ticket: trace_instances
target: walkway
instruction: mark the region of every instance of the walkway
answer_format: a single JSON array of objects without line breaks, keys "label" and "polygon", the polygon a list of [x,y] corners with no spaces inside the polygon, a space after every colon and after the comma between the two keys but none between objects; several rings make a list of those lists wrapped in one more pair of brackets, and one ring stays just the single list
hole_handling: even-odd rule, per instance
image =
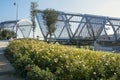
[{"label": "walkway", "polygon": [[22,79],[15,74],[15,71],[11,64],[9,62],[4,55],[4,51],[7,46],[8,46],[9,42],[7,41],[0,41],[0,80],[24,80]]}]

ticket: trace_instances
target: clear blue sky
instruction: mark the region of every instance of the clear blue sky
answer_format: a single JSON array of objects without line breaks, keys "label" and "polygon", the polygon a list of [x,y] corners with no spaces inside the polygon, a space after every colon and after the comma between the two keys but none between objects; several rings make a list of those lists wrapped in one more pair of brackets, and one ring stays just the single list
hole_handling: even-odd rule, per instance
[{"label": "clear blue sky", "polygon": [[120,17],[120,0],[0,0],[0,22],[3,21],[9,20],[13,20],[16,19],[16,6],[13,5],[14,2],[17,2],[18,4],[19,19],[25,18],[30,19],[30,2],[33,1],[38,1],[39,6],[38,9],[42,9],[42,10],[47,8],[51,8],[62,11],[75,13],[90,14],[101,15],[105,16]]}]

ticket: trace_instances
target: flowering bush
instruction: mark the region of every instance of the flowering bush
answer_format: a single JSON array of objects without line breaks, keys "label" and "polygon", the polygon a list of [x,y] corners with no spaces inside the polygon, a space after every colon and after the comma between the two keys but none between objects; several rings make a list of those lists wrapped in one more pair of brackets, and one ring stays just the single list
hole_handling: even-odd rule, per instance
[{"label": "flowering bush", "polygon": [[[26,75],[29,80],[30,80],[30,75],[36,78],[35,79],[33,77],[32,80],[38,80],[40,79],[36,79],[41,77],[42,80],[108,80],[120,80],[120,55],[118,54],[109,53],[97,51],[93,51],[81,49],[73,48],[64,46],[57,44],[47,44],[47,43],[36,40],[28,39],[23,39],[19,40],[13,40],[8,47],[6,51],[6,55],[11,62],[15,67],[17,71],[19,71],[23,72],[25,78]],[[29,65],[36,65],[35,67],[29,70],[27,69],[26,71],[26,67]],[[48,76],[50,77],[43,78],[43,76]],[[38,75],[37,77],[35,76]]]},{"label": "flowering bush", "polygon": [[52,74],[48,69],[46,70],[41,70],[38,66],[32,65],[28,65],[28,69],[30,69],[30,70],[27,74],[27,79],[30,80],[55,80],[56,79],[54,75],[53,76],[53,72]]}]

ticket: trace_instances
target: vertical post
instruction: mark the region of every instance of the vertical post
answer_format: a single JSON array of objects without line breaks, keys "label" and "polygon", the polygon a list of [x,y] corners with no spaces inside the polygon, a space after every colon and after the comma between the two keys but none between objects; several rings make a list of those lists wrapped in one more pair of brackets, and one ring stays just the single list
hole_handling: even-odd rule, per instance
[{"label": "vertical post", "polygon": [[97,48],[96,43],[96,39],[94,42],[94,51],[96,51],[96,46]]},{"label": "vertical post", "polygon": [[88,49],[90,50],[90,45],[88,45]]},{"label": "vertical post", "polygon": [[[14,1],[14,6],[16,6],[16,25],[18,20],[18,5],[17,0],[15,3]],[[16,37],[17,39],[17,35],[18,25],[17,25],[16,26]]]},{"label": "vertical post", "polygon": [[78,39],[77,42],[77,48],[80,48],[80,43]]}]

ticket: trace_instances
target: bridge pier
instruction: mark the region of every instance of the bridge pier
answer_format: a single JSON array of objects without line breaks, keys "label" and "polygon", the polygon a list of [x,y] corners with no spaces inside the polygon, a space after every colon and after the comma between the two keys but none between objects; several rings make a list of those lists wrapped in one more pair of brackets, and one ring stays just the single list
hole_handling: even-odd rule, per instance
[{"label": "bridge pier", "polygon": [[96,43],[96,39],[94,42],[94,51],[96,51],[96,46],[97,48]]}]

